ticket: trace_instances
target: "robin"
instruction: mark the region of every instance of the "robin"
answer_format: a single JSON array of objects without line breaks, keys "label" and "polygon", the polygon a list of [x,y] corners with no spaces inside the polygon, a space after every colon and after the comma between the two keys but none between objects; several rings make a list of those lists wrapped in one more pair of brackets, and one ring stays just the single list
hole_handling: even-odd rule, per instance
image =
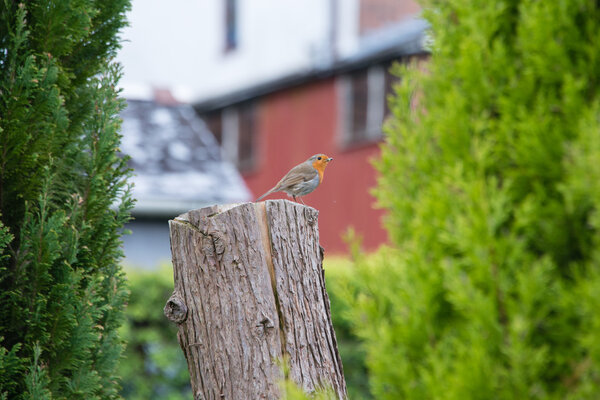
[{"label": "robin", "polygon": [[[324,154],[316,154],[304,162],[294,167],[271,189],[257,199],[259,201],[266,196],[275,192],[285,192],[296,201],[296,197],[307,195],[316,189],[323,180],[324,171],[329,162],[334,159]],[[303,204],[305,203],[300,199]]]}]

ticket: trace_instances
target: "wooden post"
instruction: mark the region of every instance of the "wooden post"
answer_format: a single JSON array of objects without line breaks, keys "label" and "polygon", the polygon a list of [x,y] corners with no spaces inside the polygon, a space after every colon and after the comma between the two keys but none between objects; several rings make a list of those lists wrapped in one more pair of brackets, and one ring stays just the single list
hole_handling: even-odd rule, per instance
[{"label": "wooden post", "polygon": [[174,292],[164,308],[165,315],[179,326],[178,339],[187,359],[194,399],[274,399],[280,396],[278,382],[283,379],[281,360],[289,362],[289,378],[309,393],[320,387],[330,387],[340,399],[346,398],[346,386],[331,319],[329,298],[326,292],[322,264],[323,252],[319,245],[317,210],[284,200],[211,207],[191,211],[169,221],[175,285]]}]

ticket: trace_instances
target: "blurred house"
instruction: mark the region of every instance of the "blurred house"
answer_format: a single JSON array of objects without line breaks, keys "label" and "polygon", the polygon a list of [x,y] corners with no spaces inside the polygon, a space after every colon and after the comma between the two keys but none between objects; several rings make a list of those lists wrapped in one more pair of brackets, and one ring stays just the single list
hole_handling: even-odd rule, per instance
[{"label": "blurred house", "polygon": [[[194,107],[207,123],[221,145],[226,158],[235,162],[246,183],[256,198],[274,185],[290,168],[317,153],[325,153],[335,159],[326,170],[323,185],[303,199],[307,204],[320,210],[319,223],[321,243],[328,252],[339,253],[348,251],[342,236],[351,227],[362,237],[364,248],[373,249],[388,240],[382,225],[382,211],[374,208],[375,199],[368,192],[376,183],[376,173],[370,161],[378,156],[383,122],[389,112],[386,100],[396,79],[388,70],[393,62],[425,57],[423,42],[426,23],[418,17],[419,9],[413,1],[358,0],[354,1],[333,1],[315,4],[314,16],[327,16],[321,30],[320,47],[316,47],[310,58],[298,62],[284,73],[260,81],[245,82],[220,94],[196,99]],[[270,43],[274,34],[287,38],[288,30],[281,31],[242,29],[252,25],[253,15],[247,3],[240,1],[224,1],[227,17],[222,19],[224,36],[223,51],[226,55],[217,62],[227,70],[229,64],[243,66],[245,57],[252,58],[261,42]],[[262,62],[277,64],[279,54],[275,53]],[[286,10],[280,9],[283,21],[291,17]],[[266,199],[286,198],[286,194],[278,193]],[[260,24],[261,18],[253,23]]]},{"label": "blurred house", "polygon": [[168,220],[191,209],[199,208],[214,204],[242,202],[250,199],[249,192],[234,165],[222,158],[219,146],[212,134],[190,106],[176,103],[168,92],[158,91],[152,100],[127,100],[128,106],[120,113],[123,120],[121,150],[131,157],[130,165],[134,170],[133,185],[133,196],[137,201],[132,213],[134,220],[125,226],[133,233],[123,237],[126,264],[154,268],[159,262],[170,260]]},{"label": "blurred house", "polygon": [[[373,208],[375,200],[368,192],[376,183],[376,174],[369,160],[378,156],[382,123],[389,112],[386,99],[391,92],[394,79],[387,70],[394,61],[404,62],[414,57],[425,57],[423,43],[427,24],[419,17],[420,9],[414,0],[223,0],[214,1],[173,0],[167,4],[160,0],[134,0],[130,17],[131,27],[124,31],[125,44],[118,57],[124,67],[123,85],[126,95],[149,85],[169,87],[178,99],[190,103],[204,120],[220,145],[222,156],[237,167],[254,199],[274,185],[290,168],[316,153],[325,153],[336,159],[328,166],[322,186],[303,199],[307,204],[320,210],[319,223],[322,244],[329,253],[347,251],[342,235],[351,226],[362,237],[366,248],[373,249],[388,239],[381,223],[382,211]],[[285,194],[274,194],[267,198],[285,198]]]}]

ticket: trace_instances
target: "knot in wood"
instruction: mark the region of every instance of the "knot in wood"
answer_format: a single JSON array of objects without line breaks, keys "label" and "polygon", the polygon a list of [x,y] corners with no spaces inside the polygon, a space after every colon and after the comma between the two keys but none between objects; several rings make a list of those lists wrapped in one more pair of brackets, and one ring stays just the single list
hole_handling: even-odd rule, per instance
[{"label": "knot in wood", "polygon": [[214,256],[215,252],[213,241],[211,236],[204,236],[201,241],[202,251],[205,255],[210,256]]},{"label": "knot in wood", "polygon": [[272,329],[275,327],[272,320],[271,319],[267,317],[263,317],[260,321],[256,326],[262,329],[262,331],[266,333],[267,331],[267,329]]},{"label": "knot in wood", "polygon": [[305,207],[304,212],[305,218],[308,224],[312,226],[313,225],[317,222],[318,216],[318,211],[315,210],[307,207]]},{"label": "knot in wood", "polygon": [[213,232],[212,234],[211,232],[212,239],[214,246],[216,254],[219,255],[223,254],[225,251],[225,241],[223,237],[223,234],[219,232]]},{"label": "knot in wood", "polygon": [[181,298],[174,292],[167,302],[164,308],[164,314],[172,323],[180,324],[186,320],[187,314],[187,307]]}]

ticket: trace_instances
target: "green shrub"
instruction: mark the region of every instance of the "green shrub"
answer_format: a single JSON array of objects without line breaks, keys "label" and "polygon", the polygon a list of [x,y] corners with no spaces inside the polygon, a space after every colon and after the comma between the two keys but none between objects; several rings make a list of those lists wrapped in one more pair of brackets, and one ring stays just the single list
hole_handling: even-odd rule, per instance
[{"label": "green shrub", "polygon": [[127,312],[127,319],[122,329],[122,336],[128,343],[119,367],[119,373],[123,378],[121,395],[128,400],[142,399],[147,400],[156,399],[165,400],[188,399],[192,398],[189,373],[184,355],[177,341],[177,327],[164,316],[163,309],[173,290],[173,273],[170,265],[166,265],[155,271],[126,269],[131,292]]},{"label": "green shrub", "polygon": [[324,265],[327,291],[330,299],[332,320],[336,335],[338,348],[342,361],[349,399],[371,399],[368,386],[368,375],[365,363],[365,353],[361,341],[352,330],[352,321],[348,319],[350,312],[348,305],[343,298],[350,289],[357,290],[361,285],[360,279],[356,279],[356,271],[354,264],[350,258],[330,257],[325,256]]},{"label": "green shrub", "polygon": [[600,306],[597,295],[600,285],[600,56],[600,4],[590,0],[538,1],[485,0],[430,1],[425,15],[432,24],[432,55],[425,68],[396,67],[402,81],[391,103],[393,117],[386,129],[386,141],[377,167],[381,174],[375,195],[387,212],[386,224],[395,248],[385,249],[372,258],[358,260],[357,273],[361,286],[347,285],[343,298],[347,303],[347,316],[364,343],[372,393],[376,399],[464,399],[597,398],[600,385]]},{"label": "green shrub", "polygon": [[126,180],[129,174],[126,161],[118,156],[121,103],[114,88],[121,73],[110,61],[118,46],[118,29],[124,25],[128,0],[89,1],[81,0],[51,2],[43,1],[19,2],[4,0],[0,9],[0,350],[0,398],[11,399],[106,399],[118,397],[118,377],[114,373],[123,346],[117,330],[121,323],[127,293],[119,264],[121,231],[132,205]]}]

